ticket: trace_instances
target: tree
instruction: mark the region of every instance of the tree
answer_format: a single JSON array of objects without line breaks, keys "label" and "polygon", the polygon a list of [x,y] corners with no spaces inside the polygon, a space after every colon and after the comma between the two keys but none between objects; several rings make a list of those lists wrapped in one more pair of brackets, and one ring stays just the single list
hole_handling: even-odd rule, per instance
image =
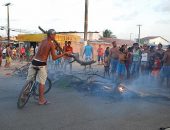
[{"label": "tree", "polygon": [[112,31],[108,29],[107,29],[103,31],[103,37],[110,38],[112,37]]}]

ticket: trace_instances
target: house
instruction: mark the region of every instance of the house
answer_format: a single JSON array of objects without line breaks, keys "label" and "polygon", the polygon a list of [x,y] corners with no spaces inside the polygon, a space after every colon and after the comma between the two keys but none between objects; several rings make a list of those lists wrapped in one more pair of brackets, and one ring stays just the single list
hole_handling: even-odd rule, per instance
[{"label": "house", "polygon": [[99,40],[101,40],[108,43],[113,43],[111,42],[116,41],[117,45],[117,46],[121,46],[125,44],[128,46],[132,46],[135,41],[123,39],[111,38],[102,38]]},{"label": "house", "polygon": [[141,40],[141,43],[151,45],[157,45],[161,43],[164,47],[165,46],[169,44],[170,44],[169,41],[164,38],[160,36],[150,36],[142,38],[141,38],[140,42]]}]

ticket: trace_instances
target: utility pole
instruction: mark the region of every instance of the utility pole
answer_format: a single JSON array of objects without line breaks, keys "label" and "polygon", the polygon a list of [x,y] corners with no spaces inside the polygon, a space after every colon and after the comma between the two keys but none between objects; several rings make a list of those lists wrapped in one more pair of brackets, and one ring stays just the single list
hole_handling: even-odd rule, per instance
[{"label": "utility pole", "polygon": [[7,33],[8,45],[10,42],[10,28],[9,15],[9,5],[11,5],[11,3],[6,3],[5,5],[7,8]]},{"label": "utility pole", "polygon": [[140,25],[136,25],[139,27],[138,40],[139,45],[140,43],[140,27],[143,25],[138,24]]},{"label": "utility pole", "polygon": [[130,39],[131,41],[132,34],[134,33],[130,33]]},{"label": "utility pole", "polygon": [[84,27],[84,38],[85,44],[87,42],[87,38],[88,26],[88,0],[85,0],[85,14]]}]

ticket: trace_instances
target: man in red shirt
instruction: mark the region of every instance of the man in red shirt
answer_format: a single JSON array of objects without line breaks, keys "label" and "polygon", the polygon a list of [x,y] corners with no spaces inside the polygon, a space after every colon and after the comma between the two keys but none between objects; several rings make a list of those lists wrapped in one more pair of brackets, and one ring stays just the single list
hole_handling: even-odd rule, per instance
[{"label": "man in red shirt", "polygon": [[[64,57],[64,70],[66,73],[66,69],[67,65],[70,65],[70,72],[72,72],[72,63],[70,63],[72,59],[71,57],[65,56]],[[68,45],[64,47],[64,52],[69,52],[73,53],[73,48],[71,46],[71,41],[68,41],[67,44]]]},{"label": "man in red shirt", "polygon": [[101,64],[99,63],[103,64],[103,59],[104,51],[102,47],[101,46],[100,44],[98,50],[97,48],[98,58],[98,64]]},{"label": "man in red shirt", "polygon": [[22,48],[20,50],[20,61],[24,62],[23,61],[25,56],[25,49],[22,45]]},{"label": "man in red shirt", "polygon": [[65,52],[67,45],[68,47],[68,42],[66,40],[63,47],[63,51]]}]

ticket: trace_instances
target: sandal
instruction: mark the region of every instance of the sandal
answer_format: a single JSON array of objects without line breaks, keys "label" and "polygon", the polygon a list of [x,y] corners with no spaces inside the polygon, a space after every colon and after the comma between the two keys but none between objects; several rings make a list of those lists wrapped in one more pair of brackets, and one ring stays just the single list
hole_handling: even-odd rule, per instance
[{"label": "sandal", "polygon": [[40,102],[37,104],[42,105],[46,105],[51,103],[46,100],[44,103],[40,103]]}]

